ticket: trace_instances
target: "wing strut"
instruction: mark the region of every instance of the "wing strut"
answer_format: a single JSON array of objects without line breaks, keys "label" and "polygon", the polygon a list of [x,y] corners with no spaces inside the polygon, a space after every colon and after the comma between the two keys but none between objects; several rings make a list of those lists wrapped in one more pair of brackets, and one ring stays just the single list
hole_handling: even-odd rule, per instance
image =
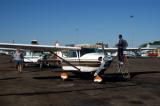
[{"label": "wing strut", "polygon": [[[100,67],[98,69],[94,74],[94,76],[97,76],[104,67],[105,63],[104,59],[102,58]],[[105,55],[106,54],[104,48],[104,43],[103,42],[101,43],[103,54]]]},{"label": "wing strut", "polygon": [[98,69],[94,74],[94,76],[97,76],[104,67],[105,63],[105,61],[103,59],[100,66]]}]

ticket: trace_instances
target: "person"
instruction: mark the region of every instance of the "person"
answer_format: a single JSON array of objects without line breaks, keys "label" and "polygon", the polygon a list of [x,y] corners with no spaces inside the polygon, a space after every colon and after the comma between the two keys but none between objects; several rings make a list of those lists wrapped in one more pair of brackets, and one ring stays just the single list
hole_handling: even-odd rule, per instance
[{"label": "person", "polygon": [[24,57],[22,52],[18,49],[17,49],[14,55],[14,59],[16,64],[16,66],[19,72],[22,72],[23,67],[23,63]]},{"label": "person", "polygon": [[123,39],[122,34],[119,34],[119,41],[117,45],[116,45],[118,48],[118,59],[121,65],[123,65],[124,61],[124,53],[123,55],[124,50],[128,45],[127,41]]}]

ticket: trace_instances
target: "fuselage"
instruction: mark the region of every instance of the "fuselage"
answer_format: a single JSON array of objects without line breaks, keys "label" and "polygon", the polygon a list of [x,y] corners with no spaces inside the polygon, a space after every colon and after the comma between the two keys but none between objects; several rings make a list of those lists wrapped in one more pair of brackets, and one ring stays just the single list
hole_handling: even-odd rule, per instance
[{"label": "fuselage", "polygon": [[[82,72],[89,72],[96,71],[100,66],[103,60],[101,59],[103,59],[107,56],[104,55],[104,53],[98,51],[98,49],[94,48],[82,48],[82,49],[78,51],[74,50],[76,51],[71,50],[73,51],[68,51],[64,53],[62,53],[62,58],[63,58],[68,62],[63,61],[62,64],[63,71],[64,70],[76,70],[74,71],[78,70]],[[108,61],[106,58],[106,62]]]}]

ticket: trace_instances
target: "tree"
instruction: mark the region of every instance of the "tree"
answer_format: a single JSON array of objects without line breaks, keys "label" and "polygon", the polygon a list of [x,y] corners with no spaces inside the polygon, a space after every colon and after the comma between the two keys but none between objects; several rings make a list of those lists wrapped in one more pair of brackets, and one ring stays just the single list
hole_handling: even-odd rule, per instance
[{"label": "tree", "polygon": [[139,46],[140,48],[145,47],[149,44],[148,43],[144,43]]},{"label": "tree", "polygon": [[160,45],[160,41],[155,41],[151,44],[154,45]]},{"label": "tree", "polygon": [[149,44],[150,45],[160,45],[160,41],[152,41],[154,42],[144,43],[139,46],[140,47],[145,47]]}]

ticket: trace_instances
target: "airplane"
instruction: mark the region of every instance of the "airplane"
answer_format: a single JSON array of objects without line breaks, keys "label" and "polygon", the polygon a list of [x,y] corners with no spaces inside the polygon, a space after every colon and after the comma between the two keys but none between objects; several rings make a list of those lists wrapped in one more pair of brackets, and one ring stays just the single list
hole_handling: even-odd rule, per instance
[{"label": "airplane", "polygon": [[[33,51],[24,49],[20,49],[21,51],[22,53],[23,51],[24,57],[24,65],[26,66],[30,64],[35,64],[35,65],[40,63],[37,62],[39,61],[37,60],[42,59],[45,54],[43,51]],[[12,62],[14,59],[14,54],[16,50],[15,48],[0,48],[0,54],[4,54],[9,55],[12,57]],[[34,45],[38,45],[38,41],[36,40],[31,40],[31,44]]]},{"label": "airplane", "polygon": [[[94,76],[94,82],[102,82],[102,78],[99,75],[99,73],[103,70],[107,69],[110,65],[113,59],[112,56],[104,52],[109,51],[117,51],[117,48],[105,48],[103,44],[101,45],[102,47],[97,46],[93,45],[80,45],[68,46],[64,46],[54,45],[56,46],[50,45],[38,45],[26,44],[0,43],[0,47],[8,48],[12,48],[16,49],[16,48],[20,49],[38,51],[48,51],[52,53],[58,58],[59,58],[58,60],[61,64],[63,70],[59,71],[60,73],[61,71],[61,78],[64,80],[68,79],[69,76],[68,76],[67,72],[71,72],[88,73],[92,73]],[[141,50],[138,48],[126,48],[126,50]],[[146,48],[140,48],[144,50]],[[152,49],[153,51],[153,48]]]},{"label": "airplane", "polygon": [[38,64],[38,60],[42,58],[44,54],[43,52],[38,51],[34,51],[26,50],[24,54],[24,62],[26,66],[30,64],[36,64],[34,65]]},{"label": "airplane", "polygon": [[[38,64],[38,60],[42,58],[44,54],[43,55],[43,51],[38,51],[34,50],[34,51],[29,50],[25,50],[24,57],[24,62],[26,66],[30,64]],[[36,40],[31,40],[31,44],[33,45],[37,45],[40,43]]]},{"label": "airplane", "polygon": [[0,48],[0,54],[9,55],[13,52],[11,51],[15,51],[17,49],[9,48]]},{"label": "airplane", "polygon": [[[33,51],[21,49],[22,53],[23,51],[24,57],[24,61],[25,65],[30,64],[38,64],[38,62],[37,61],[43,57],[44,53],[40,51]],[[16,50],[15,48],[0,48],[0,54],[5,55],[10,55],[12,58],[11,62],[12,61],[14,60],[14,54]]]}]

